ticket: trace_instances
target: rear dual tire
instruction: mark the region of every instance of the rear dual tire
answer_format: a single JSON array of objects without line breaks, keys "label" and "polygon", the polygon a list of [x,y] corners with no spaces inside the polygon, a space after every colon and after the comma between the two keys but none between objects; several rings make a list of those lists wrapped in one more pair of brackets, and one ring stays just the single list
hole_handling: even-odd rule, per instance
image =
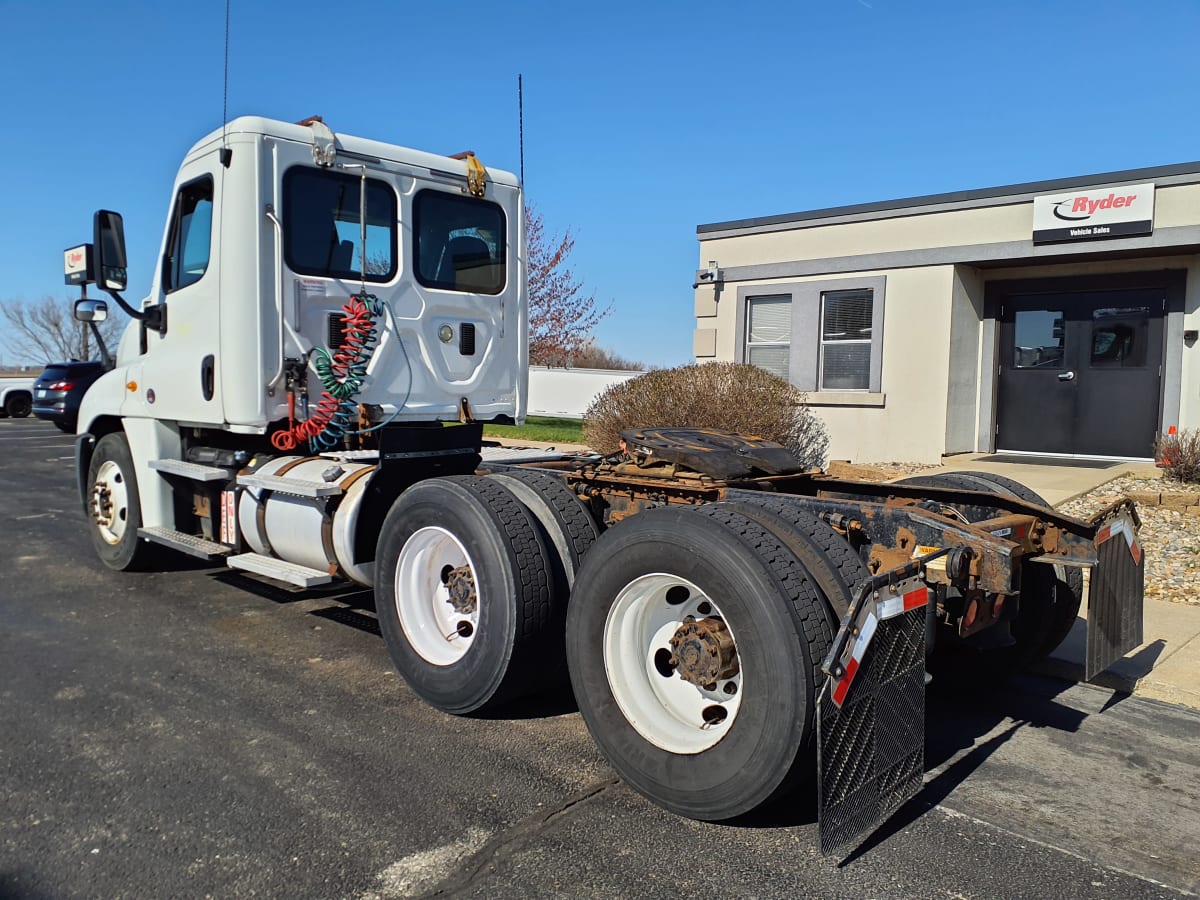
[{"label": "rear dual tire", "polygon": [[[814,711],[821,678],[819,668],[833,635],[823,601],[801,562],[774,534],[737,511],[717,504],[699,509],[661,508],[641,513],[604,533],[587,556],[576,582],[567,619],[567,653],[573,689],[588,730],[612,766],[629,785],[671,812],[702,820],[723,820],[742,815],[784,796],[814,771]],[[738,667],[707,685],[686,680],[668,662],[671,638],[689,617],[721,620],[734,646]]]},{"label": "rear dual tire", "polygon": [[375,599],[380,628],[393,663],[415,693],[429,704],[450,714],[467,714],[493,708],[535,691],[543,671],[561,670],[564,591],[556,585],[552,554],[534,517],[501,483],[478,475],[423,480],[405,491],[392,507],[379,533],[375,571]]},{"label": "rear dual tire", "polygon": [[[1083,592],[1083,574],[1079,568],[1040,562],[1025,562],[1022,567],[1019,609],[1011,628],[1015,646],[999,653],[1009,665],[1019,667],[1046,657],[1060,645],[1074,626],[1081,604]],[[906,478],[895,483],[908,485],[995,492],[1049,508],[1050,504],[1028,487],[1006,477],[983,472],[964,471]]]}]

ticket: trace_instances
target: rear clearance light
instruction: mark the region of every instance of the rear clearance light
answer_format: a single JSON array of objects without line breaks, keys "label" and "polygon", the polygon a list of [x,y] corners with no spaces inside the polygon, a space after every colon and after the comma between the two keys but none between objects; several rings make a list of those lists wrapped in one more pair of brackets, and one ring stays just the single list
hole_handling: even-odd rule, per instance
[{"label": "rear clearance light", "polygon": [[70,391],[73,387],[73,382],[67,381],[60,381],[52,384],[47,387],[46,390],[65,391]]}]

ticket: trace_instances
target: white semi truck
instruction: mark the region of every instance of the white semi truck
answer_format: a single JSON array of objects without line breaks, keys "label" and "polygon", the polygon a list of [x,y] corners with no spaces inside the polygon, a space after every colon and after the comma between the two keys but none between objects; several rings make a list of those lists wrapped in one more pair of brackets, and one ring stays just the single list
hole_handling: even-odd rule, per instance
[{"label": "white semi truck", "polygon": [[[413,691],[439,709],[458,715],[493,708],[569,677],[585,722],[607,758],[629,784],[669,810],[700,819],[725,820],[780,799],[817,771],[822,846],[843,847],[918,790],[922,780],[925,655],[937,645],[979,657],[982,677],[1052,651],[1076,620],[1085,567],[1091,567],[1089,676],[1141,641],[1142,562],[1133,505],[1121,502],[1086,523],[1059,515],[1022,486],[992,475],[957,473],[884,486],[839,480],[805,469],[779,445],[718,432],[629,426],[624,446],[593,455],[517,460],[481,448],[481,422],[520,423],[526,411],[528,327],[522,190],[514,175],[484,167],[470,154],[446,157],[334,133],[317,118],[296,125],[246,116],[196,142],[179,169],[149,295],[136,306],[125,301],[126,261],[121,216],[99,211],[76,283],[95,283],[134,318],[121,340],[114,367],[87,392],[79,416],[77,480],[97,554],[115,570],[170,563],[163,546],[304,589],[340,579],[373,587],[386,650]],[[93,323],[109,313],[105,300],[81,299],[75,315]]]}]

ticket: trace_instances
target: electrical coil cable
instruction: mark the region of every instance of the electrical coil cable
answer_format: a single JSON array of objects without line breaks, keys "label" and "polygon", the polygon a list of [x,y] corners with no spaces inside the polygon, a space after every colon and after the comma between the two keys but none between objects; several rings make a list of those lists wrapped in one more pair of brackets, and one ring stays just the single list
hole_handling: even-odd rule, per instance
[{"label": "electrical coil cable", "polygon": [[335,449],[346,435],[356,433],[358,411],[356,400],[377,342],[376,319],[383,314],[383,305],[378,297],[364,291],[350,297],[342,309],[341,324],[342,343],[334,353],[324,348],[317,348],[313,365],[323,390],[315,409],[310,412],[305,420],[298,423],[294,421],[294,395],[289,395],[289,427],[274,434],[271,439],[273,446],[284,453],[293,450],[303,441],[307,441],[311,452],[315,454]]}]

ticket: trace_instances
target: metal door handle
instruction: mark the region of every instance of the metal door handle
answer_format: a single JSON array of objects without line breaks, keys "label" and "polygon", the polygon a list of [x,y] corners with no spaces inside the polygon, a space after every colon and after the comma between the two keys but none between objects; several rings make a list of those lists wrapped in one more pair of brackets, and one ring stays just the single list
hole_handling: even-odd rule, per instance
[{"label": "metal door handle", "polygon": [[1075,373],[1072,371],[1062,373],[1058,374],[1057,378],[1061,381],[1071,381],[1075,379]]}]

